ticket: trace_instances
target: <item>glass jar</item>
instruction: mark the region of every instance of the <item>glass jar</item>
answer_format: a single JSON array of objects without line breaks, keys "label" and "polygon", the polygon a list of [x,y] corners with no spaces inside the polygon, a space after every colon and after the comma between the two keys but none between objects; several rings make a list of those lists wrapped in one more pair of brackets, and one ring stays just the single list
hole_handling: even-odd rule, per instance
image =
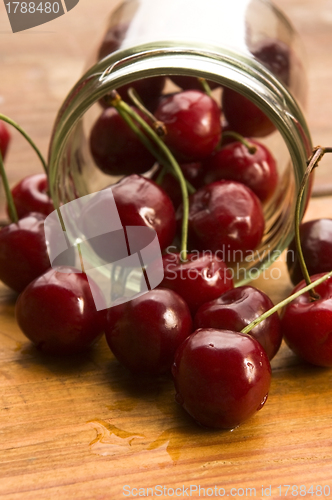
[{"label": "glass jar", "polygon": [[[258,139],[269,148],[277,161],[279,177],[278,187],[272,198],[263,206],[265,219],[265,232],[260,246],[240,263],[242,275],[236,274],[238,283],[247,281],[278,258],[292,238],[296,194],[312,149],[310,135],[302,110],[306,95],[306,77],[300,40],[289,22],[273,4],[266,0],[238,0],[234,2],[215,0],[127,0],[111,16],[104,37],[94,53],[95,62],[73,88],[60,109],[55,125],[49,151],[49,173],[51,192],[56,205],[66,203],[84,195],[95,192],[118,180],[105,175],[96,167],[89,149],[89,135],[93,122],[101,112],[100,100],[112,90],[141,79],[163,75],[175,75],[204,78],[220,87],[212,92],[218,100],[223,88],[229,88],[248,99],[263,112],[273,124],[273,132]],[[267,47],[278,47],[270,62],[263,50]],[[169,78],[164,93],[180,90]],[[98,61],[98,55],[104,57]]]}]

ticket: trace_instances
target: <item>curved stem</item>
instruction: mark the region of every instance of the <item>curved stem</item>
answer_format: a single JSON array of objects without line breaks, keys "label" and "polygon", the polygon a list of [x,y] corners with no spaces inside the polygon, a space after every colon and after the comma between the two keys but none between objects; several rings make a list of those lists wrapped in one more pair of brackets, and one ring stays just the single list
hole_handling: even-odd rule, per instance
[{"label": "curved stem", "polygon": [[311,290],[316,286],[320,284],[328,279],[332,276],[332,271],[320,278],[316,280],[302,289],[296,292],[279,303],[270,309],[241,330],[242,333],[248,334],[253,328],[283,307],[285,306],[304,293]]},{"label": "curved stem", "polygon": [[143,118],[139,115],[126,103],[122,100],[118,94],[116,94],[111,102],[111,105],[116,108],[119,113],[123,116],[126,114],[138,123],[146,134],[160,149],[163,155],[160,163],[164,164],[166,159],[176,174],[179,181],[182,195],[183,205],[182,237],[181,240],[181,255],[184,262],[187,258],[187,250],[188,228],[189,205],[187,185],[184,176],[180,167],[176,160],[168,148],[152,128],[147,124]]},{"label": "curved stem", "polygon": [[145,107],[135,89],[131,87],[128,91],[128,94],[134,105],[151,121],[153,128],[156,132],[159,137],[163,137],[167,132],[166,128],[163,122],[160,121],[156,119],[154,115]]},{"label": "curved stem", "polygon": [[[298,256],[299,262],[303,276],[307,285],[311,285],[311,280],[305,261],[302,249],[301,241],[300,236],[300,230],[301,208],[303,196],[304,192],[313,169],[317,167],[319,162],[326,152],[332,152],[332,148],[323,148],[319,146],[314,149],[312,154],[307,163],[307,168],[303,177],[299,190],[296,203],[295,214],[295,239],[296,249]],[[309,292],[312,299],[313,300],[320,298],[313,288]]]},{"label": "curved stem", "polygon": [[222,137],[230,137],[234,138],[239,142],[240,142],[247,148],[249,153],[252,154],[253,154],[257,151],[257,147],[252,143],[246,139],[240,134],[236,132],[230,131],[225,131],[227,132],[223,132]]},{"label": "curved stem", "polygon": [[206,79],[201,77],[198,77],[198,80],[204,92],[210,97],[212,97],[211,89]]},{"label": "curved stem", "polygon": [[9,214],[10,218],[14,223],[18,223],[18,217],[15,205],[11,191],[8,183],[8,179],[5,170],[2,155],[0,150],[0,175],[2,179],[7,201]]},{"label": "curved stem", "polygon": [[43,166],[43,169],[47,175],[48,171],[46,163],[40,151],[36,145],[30,137],[18,124],[8,117],[7,116],[0,113],[0,119],[6,122],[11,125],[20,132],[22,136],[26,139],[35,151],[37,154]]}]

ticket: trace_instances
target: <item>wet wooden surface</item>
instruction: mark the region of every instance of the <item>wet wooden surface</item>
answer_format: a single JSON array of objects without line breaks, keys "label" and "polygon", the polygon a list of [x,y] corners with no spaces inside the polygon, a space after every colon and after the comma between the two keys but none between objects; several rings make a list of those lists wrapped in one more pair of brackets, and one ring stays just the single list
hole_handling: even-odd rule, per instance
[{"label": "wet wooden surface", "polygon": [[[6,287],[0,287],[0,498],[8,500],[118,499],[152,495],[162,498],[208,497],[212,492],[229,497],[290,498],[307,489],[307,498],[332,498],[332,370],[311,367],[299,361],[284,345],[273,362],[273,379],[268,402],[256,416],[232,432],[211,432],[197,427],[174,402],[174,390],[170,379],[147,380],[133,379],[113,358],[104,340],[85,358],[61,362],[40,356],[19,331],[14,318],[15,297]],[[116,2],[106,0],[82,1],[72,12],[42,27],[13,35],[4,11],[4,4],[0,5],[0,57],[1,67],[0,96],[1,110],[21,124],[35,139],[46,155],[50,133],[57,108],[83,70],[87,56],[104,25],[106,14]],[[282,7],[302,36],[308,56],[308,71],[310,86],[307,116],[315,144],[332,145],[332,104],[330,94],[332,79],[332,9],[329,0],[281,0],[275,3]],[[42,171],[37,159],[17,133],[14,137],[7,164],[11,184],[28,173]],[[291,289],[283,259],[255,284],[269,293],[273,301],[283,298]],[[322,197],[311,200],[306,218],[332,217],[332,198]],[[316,187],[332,184],[331,158],[326,158],[316,177]]]}]

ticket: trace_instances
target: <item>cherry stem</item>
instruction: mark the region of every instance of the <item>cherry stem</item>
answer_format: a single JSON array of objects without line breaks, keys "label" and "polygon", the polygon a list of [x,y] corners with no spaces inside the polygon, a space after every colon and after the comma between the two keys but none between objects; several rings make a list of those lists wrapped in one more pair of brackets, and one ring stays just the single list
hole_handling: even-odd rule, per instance
[{"label": "cherry stem", "polygon": [[144,105],[135,89],[131,87],[128,91],[128,94],[134,105],[151,121],[152,125],[153,128],[159,137],[163,137],[167,134],[167,130],[165,124],[161,121],[157,120],[155,117]]},{"label": "cherry stem", "polygon": [[[139,115],[125,102],[121,98],[118,93],[112,91],[113,98],[110,103],[114,107],[115,107],[121,116],[125,119],[129,126],[134,130],[128,119],[128,114],[131,119],[136,121],[147,135],[160,149],[164,156],[160,157],[159,153],[155,156],[161,164],[165,165],[165,158],[174,171],[179,181],[182,194],[183,206],[182,234],[181,243],[181,254],[183,262],[187,260],[187,250],[188,228],[189,208],[188,191],[186,182],[182,170],[174,157],[168,148],[153,129],[149,126],[143,118]],[[138,137],[142,140],[143,144],[150,144],[150,142],[144,134],[140,131]],[[136,130],[138,128],[135,124]]]},{"label": "cherry stem", "polygon": [[198,80],[204,91],[209,97],[212,97],[211,89],[206,79],[201,77],[198,77]]},{"label": "cherry stem", "polygon": [[270,309],[241,330],[241,334],[242,333],[248,334],[253,328],[283,307],[287,305],[295,299],[308,291],[312,290],[316,286],[322,283],[331,277],[332,277],[332,271],[320,278],[311,283],[302,289],[296,292],[279,303]]},{"label": "cherry stem", "polygon": [[[311,285],[311,280],[305,261],[302,249],[301,241],[300,236],[300,230],[301,208],[303,196],[304,192],[313,169],[317,167],[319,162],[326,152],[332,152],[332,148],[324,148],[319,146],[314,148],[313,152],[307,163],[307,168],[304,174],[299,190],[296,203],[295,214],[295,238],[296,250],[298,255],[299,263],[301,268],[302,274],[307,285]],[[313,287],[309,292],[311,299],[315,300],[319,299],[319,295],[315,291]]]},{"label": "cherry stem", "polygon": [[7,176],[5,170],[2,155],[0,151],[0,175],[2,179],[5,192],[7,201],[9,214],[10,218],[14,223],[18,223],[18,217],[15,205],[11,191],[9,185]]},{"label": "cherry stem", "polygon": [[7,116],[0,113],[0,120],[2,120],[7,123],[11,125],[20,132],[23,137],[25,138],[35,151],[37,154],[43,166],[43,169],[47,175],[48,171],[46,163],[40,151],[36,145],[30,137],[18,124],[8,117]]},{"label": "cherry stem", "polygon": [[250,154],[255,154],[256,150],[257,152],[257,147],[252,143],[246,139],[240,134],[236,132],[232,131],[226,131],[222,133],[222,138],[226,137],[230,137],[234,138],[245,146]]}]

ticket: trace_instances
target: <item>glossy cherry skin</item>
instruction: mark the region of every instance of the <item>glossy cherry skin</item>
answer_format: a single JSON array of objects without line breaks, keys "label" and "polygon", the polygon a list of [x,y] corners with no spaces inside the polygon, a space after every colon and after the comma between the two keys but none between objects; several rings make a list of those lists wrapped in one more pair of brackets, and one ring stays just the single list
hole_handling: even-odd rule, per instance
[{"label": "glossy cherry skin", "polygon": [[164,138],[165,142],[179,161],[188,162],[201,160],[211,154],[219,143],[221,136],[221,129],[220,110],[216,102],[204,93],[196,90],[189,90],[162,97],[158,106],[155,112],[155,117],[164,123],[167,129],[167,133]]},{"label": "glossy cherry skin", "polygon": [[[171,174],[167,172],[163,177],[159,185],[163,188],[170,198],[173,204],[176,209],[182,203],[183,199],[180,185],[178,178]],[[185,178],[193,187],[197,189],[203,186],[203,171],[201,162],[194,162],[190,163],[180,163],[179,165],[182,171]],[[160,172],[162,167],[159,166],[155,172],[152,177],[153,180],[157,181]]]},{"label": "glossy cherry skin", "polygon": [[176,391],[176,401],[202,426],[220,429],[233,429],[255,414],[265,404],[270,386],[271,374],[271,368],[266,353],[257,341],[248,335],[227,330],[219,330],[211,328],[198,329],[185,340],[177,350],[172,370]]},{"label": "glossy cherry skin", "polygon": [[65,355],[83,351],[91,347],[102,335],[105,323],[105,310],[97,311],[86,274],[75,273],[73,268],[67,267],[60,267],[51,269],[31,283],[20,295],[16,304],[16,318],[19,326],[26,337],[41,351],[48,354]]},{"label": "glossy cherry skin", "polygon": [[[136,134],[130,128],[119,114],[116,109],[111,107],[104,110],[94,124],[90,134],[90,148],[92,156],[96,164],[105,174],[112,175],[129,175],[133,173],[144,173],[151,169],[155,162],[155,158],[141,142]],[[133,108],[142,118],[143,114],[138,110]]]},{"label": "glossy cherry skin", "polygon": [[[157,185],[154,181],[139,175],[130,175],[122,179],[117,183],[111,186],[111,189],[121,222],[124,227],[129,226],[147,226],[156,231],[161,249],[163,250],[172,243],[176,230],[175,211],[171,201],[163,189]],[[100,214],[109,212],[109,191],[101,191],[102,196],[88,204],[82,215],[83,230],[93,224]],[[108,244],[112,245],[113,235],[109,233],[110,239]],[[105,244],[101,245],[105,248]]]},{"label": "glossy cherry skin", "polygon": [[[251,286],[241,286],[228,291],[224,293],[218,298],[202,305],[198,310],[195,316],[194,323],[195,329],[202,328],[208,328],[225,329],[239,332],[246,326],[273,307],[273,303],[265,293]],[[282,335],[278,313],[275,313],[250,330],[249,335],[255,338],[264,349],[270,360],[274,357],[280,347],[282,339]]]},{"label": "glossy cherry skin", "polygon": [[164,277],[160,285],[176,292],[185,300],[189,307],[193,315],[201,305],[220,296],[224,292],[233,288],[233,283],[232,274],[224,262],[212,254],[200,255],[196,253],[188,254],[187,261],[183,262],[180,257],[180,253],[166,253],[163,257]]},{"label": "glossy cherry skin", "polygon": [[222,100],[222,108],[226,119],[231,129],[246,137],[263,137],[268,135],[275,131],[275,126],[260,108],[257,107],[253,102],[229,88],[225,88],[223,91]]},{"label": "glossy cherry skin", "polygon": [[0,121],[0,150],[2,157],[2,159],[5,159],[6,154],[11,138],[11,136],[7,126],[6,123],[1,120]]},{"label": "glossy cherry skin", "polygon": [[[281,316],[281,326],[284,338],[291,350],[304,360],[315,365],[326,367],[332,367],[332,278],[330,278],[315,288],[320,297],[318,300],[312,301],[307,291],[294,300],[283,309]],[[294,289],[292,293],[304,288],[305,284],[303,280]],[[324,273],[311,276],[312,282],[325,274]]]},{"label": "glossy cherry skin", "polygon": [[37,174],[26,177],[17,184],[11,190],[18,217],[21,218],[32,212],[37,212],[45,215],[46,216],[50,214],[54,210],[54,206],[52,200],[48,194],[48,182],[47,175],[43,173]]},{"label": "glossy cherry skin", "polygon": [[259,60],[276,76],[284,83],[289,86],[290,82],[290,50],[288,46],[279,40],[265,40],[257,47],[252,51],[253,55]]},{"label": "glossy cherry skin", "polygon": [[229,144],[211,155],[204,163],[205,174],[204,179],[205,184],[209,184],[218,180],[225,179],[241,182],[250,188],[262,202],[266,202],[274,193],[278,183],[278,175],[276,163],[274,158],[268,149],[263,144],[248,138],[248,142],[256,148],[256,152],[251,153],[243,143],[237,141]]},{"label": "glossy cherry skin", "polygon": [[32,213],[18,221],[18,223],[12,223],[0,230],[0,280],[13,290],[19,292],[23,291],[28,284],[50,268],[50,263],[48,255],[44,232],[44,224],[45,216],[38,213]]},{"label": "glossy cherry skin", "polygon": [[131,371],[138,374],[159,375],[170,371],[176,349],[192,332],[192,319],[187,305],[183,299],[173,291],[164,289],[154,289],[141,296],[123,304],[110,308],[107,313],[105,333],[108,344],[113,353],[120,363]]},{"label": "glossy cherry skin", "polygon": [[[200,250],[210,250],[215,253],[222,254],[222,259],[231,262],[245,259],[245,252],[254,250],[262,239],[265,223],[262,208],[259,200],[253,192],[243,184],[234,181],[222,180],[205,186],[190,196],[189,223],[189,234],[191,241],[191,247]],[[180,208],[177,212],[178,220],[182,215]]]},{"label": "glossy cherry skin", "polygon": [[[332,219],[316,219],[300,224],[300,238],[302,251],[307,268],[310,275],[329,272],[332,268]],[[291,279],[294,285],[298,284],[303,278],[303,277],[297,254],[295,240],[293,239],[286,254],[288,271]]]}]

